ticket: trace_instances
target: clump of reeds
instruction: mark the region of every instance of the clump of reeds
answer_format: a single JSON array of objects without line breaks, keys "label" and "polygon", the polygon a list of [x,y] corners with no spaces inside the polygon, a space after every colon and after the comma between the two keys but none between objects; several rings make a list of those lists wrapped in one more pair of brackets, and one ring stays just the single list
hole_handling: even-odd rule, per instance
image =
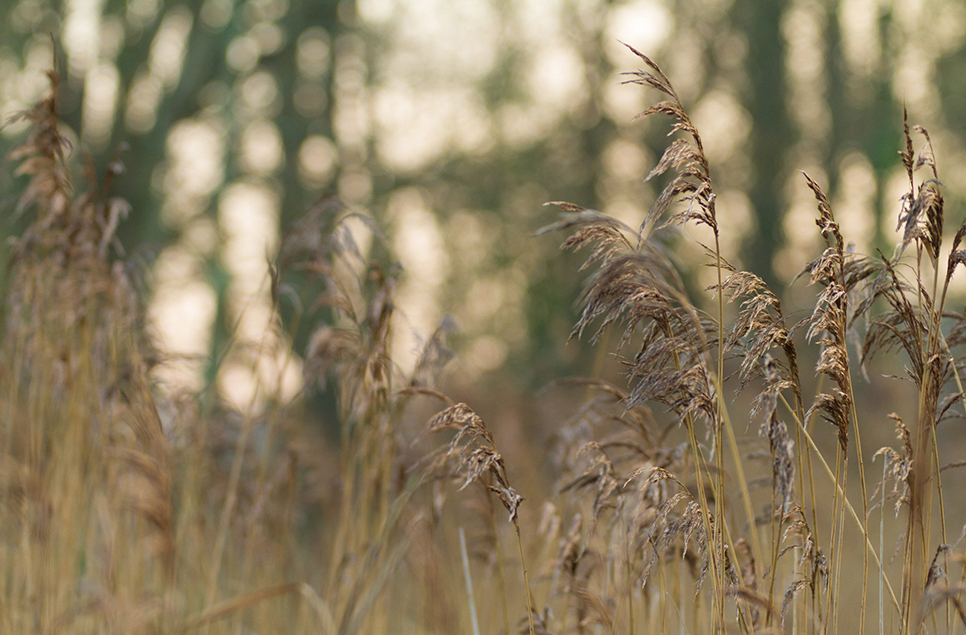
[{"label": "clump of reeds", "polygon": [[[374,610],[404,559],[409,539],[430,542],[412,546],[417,554],[436,550],[411,500],[421,480],[411,448],[419,437],[418,431],[405,429],[401,421],[414,394],[440,395],[435,390],[439,374],[452,356],[444,341],[453,324],[447,318],[424,342],[412,370],[404,373],[392,359],[396,286],[403,269],[398,262],[382,261],[358,247],[359,232],[368,232],[374,243],[370,253],[388,255],[384,238],[370,217],[347,209],[336,199],[325,200],[293,227],[280,252],[277,264],[279,278],[288,273],[308,274],[307,287],[320,283],[318,296],[307,301],[308,314],[318,320],[305,353],[305,378],[310,390],[327,390],[336,396],[339,433],[339,482],[338,519],[328,536],[326,598],[338,613],[339,632],[379,632],[391,630],[390,609]],[[428,584],[438,574],[425,571]],[[429,604],[442,599],[425,598]],[[425,565],[431,571],[437,564]]]},{"label": "clump of reeds", "polygon": [[30,217],[25,233],[13,242],[4,285],[0,383],[3,423],[0,433],[0,461],[4,502],[0,512],[0,531],[7,543],[0,595],[0,630],[7,632],[143,632],[173,610],[170,591],[177,559],[172,508],[171,457],[147,377],[150,350],[142,336],[140,304],[127,267],[111,258],[117,245],[114,233],[128,211],[125,201],[111,196],[111,182],[124,168],[114,159],[100,180],[89,160],[84,169],[88,189],[76,193],[68,159],[72,149],[61,132],[57,118],[58,74],[51,70],[49,96],[21,116],[31,124],[30,136],[9,155],[26,181],[15,212]]},{"label": "clump of reeds", "polygon": [[[613,625],[615,597],[626,606],[626,623],[634,624],[636,603],[662,628],[718,632],[837,632],[847,575],[849,588],[861,587],[861,606],[847,628],[864,633],[869,584],[879,585],[879,629],[918,634],[937,607],[947,601],[966,624],[960,605],[961,588],[950,583],[946,516],[936,438],[940,423],[963,401],[957,359],[949,347],[962,344],[962,315],[945,311],[947,292],[956,267],[966,261],[966,250],[960,249],[966,225],[958,231],[943,263],[943,198],[929,134],[917,155],[907,125],[901,157],[910,181],[898,221],[904,237],[895,255],[870,258],[851,253],[820,184],[804,176],[818,203],[817,223],[827,249],[803,271],[820,290],[809,318],[789,325],[780,298],[754,273],[738,270],[721,254],[714,188],[700,137],[666,75],[646,56],[632,49],[647,66],[627,80],[663,93],[664,100],[642,112],[641,118],[661,113],[672,118],[671,135],[677,135],[647,179],[674,171],[639,229],[570,203],[559,203],[564,218],[544,230],[570,231],[563,248],[591,250],[584,266],[597,265],[582,296],[583,311],[573,333],[578,336],[595,324],[594,343],[610,328],[622,329],[617,351],[631,385],[627,393],[606,387],[607,400],[596,397],[574,417],[567,440],[571,480],[560,488],[561,497],[587,492],[594,525],[567,538],[566,554],[559,561],[581,633],[589,618],[587,596],[613,587],[607,621]],[[919,398],[917,426],[900,425],[902,447],[888,451],[883,480],[872,495],[866,486],[862,428],[884,424],[861,418],[851,376],[881,351],[903,351]],[[704,249],[717,276],[711,314],[689,296],[666,252],[665,228],[691,223],[708,228],[714,243]],[[895,482],[896,506],[906,511],[901,574],[890,573],[869,521],[871,504],[884,501],[887,476]],[[759,386],[749,414],[760,419],[766,448],[756,454],[743,451],[727,408],[729,376],[741,390]],[[807,400],[794,335],[801,330],[816,347],[818,388]],[[651,405],[660,405],[669,414],[665,425],[686,430],[686,444],[665,448],[668,428],[656,438]],[[576,563],[590,556],[594,545],[605,552],[596,559],[623,560],[621,567],[580,571]],[[768,456],[770,497],[758,496],[753,456]],[[814,426],[817,418],[830,422],[836,439],[834,466],[818,450],[827,429]],[[848,499],[847,481],[856,470],[862,500]],[[618,422],[624,432],[600,439],[609,422]],[[737,314],[726,324],[725,302],[738,302]],[[849,553],[862,555],[862,568],[847,564]],[[686,578],[697,585],[697,595],[686,592]],[[575,519],[581,506],[576,501],[567,503]],[[916,171],[923,167],[929,175],[917,184]],[[940,543],[935,545],[934,525],[939,524]],[[617,402],[624,410],[604,415]],[[915,249],[911,268],[904,253]],[[855,353],[849,341],[863,343]],[[850,452],[858,466],[850,471]]]},{"label": "clump of reeds", "polygon": [[[337,378],[343,430],[342,515],[335,534],[330,577],[306,572],[301,560],[323,551],[313,542],[295,543],[299,523],[317,494],[299,478],[302,472],[313,474],[324,460],[289,405],[274,403],[267,413],[229,411],[208,394],[157,397],[150,373],[152,365],[167,362],[151,347],[140,292],[145,283],[125,260],[114,232],[129,211],[126,202],[111,195],[112,182],[124,169],[116,157],[99,178],[89,158],[83,168],[86,190],[76,191],[72,148],[62,133],[57,114],[59,78],[52,70],[50,95],[22,116],[30,125],[29,137],[8,156],[24,180],[15,213],[27,218],[24,234],[13,241],[6,270],[0,351],[0,490],[4,494],[0,512],[0,632],[102,633],[233,632],[244,625],[263,632],[366,631],[373,623],[369,614],[402,552],[391,533],[401,512],[396,502],[405,498],[395,449],[400,442],[393,427],[401,398],[393,394],[395,370],[388,351],[395,273],[364,262],[350,247],[340,206],[325,206],[326,214],[310,216],[279,258],[271,283],[276,306],[281,292],[293,296],[281,277],[289,266],[323,276],[328,286],[309,314],[331,309],[327,326],[320,323],[306,357],[307,381],[316,383],[328,376]],[[429,383],[436,367],[445,362],[444,329],[429,341],[413,382]],[[270,328],[287,328],[276,318]]]},{"label": "clump of reeds", "polygon": [[[429,422],[428,433],[436,433],[446,430],[456,430],[449,444],[430,454],[427,475],[432,478],[447,477],[460,481],[461,490],[474,483],[481,483],[485,488],[487,496],[495,494],[498,500],[509,513],[509,520],[515,531],[524,581],[527,611],[526,621],[531,635],[538,633],[536,624],[541,622],[540,617],[535,611],[530,591],[530,584],[518,511],[523,498],[510,484],[504,459],[497,449],[493,436],[481,417],[464,403],[452,404],[434,416]],[[499,571],[501,581],[504,628],[509,633],[509,616],[506,596],[504,574],[501,564]],[[499,539],[494,527],[494,545],[499,559]],[[491,506],[490,519],[493,523],[493,510]],[[474,632],[478,632],[478,626],[474,623]]]},{"label": "clump of reeds", "polygon": [[[382,240],[372,221],[332,200],[324,201],[292,229],[271,269],[270,287],[275,313],[264,340],[255,351],[243,351],[257,366],[260,356],[280,357],[270,346],[311,319],[313,332],[304,356],[306,398],[318,389],[336,395],[339,457],[331,466],[327,441],[304,421],[305,398],[290,405],[272,401],[266,411],[237,412],[220,405],[210,385],[200,394],[164,395],[160,402],[150,375],[152,365],[167,363],[150,345],[140,291],[147,284],[125,260],[114,232],[129,211],[126,202],[111,195],[112,182],[124,169],[116,157],[99,178],[89,158],[82,169],[87,190],[75,192],[73,153],[57,118],[58,74],[52,70],[50,96],[20,116],[30,123],[29,137],[8,156],[24,180],[15,213],[29,218],[22,236],[13,241],[4,283],[3,342],[0,346],[0,490],[4,493],[0,514],[0,631],[98,633],[234,632],[245,627],[262,632],[377,632],[389,629],[394,579],[412,544],[436,554],[424,519],[407,506],[416,484],[410,436],[398,425],[414,393],[433,390],[438,372],[451,356],[443,342],[451,324],[445,322],[426,342],[413,372],[404,375],[390,357],[399,264],[371,258],[355,243],[352,222]],[[285,301],[293,308],[291,322],[281,319]],[[229,334],[229,346],[244,346]],[[289,284],[301,275],[302,289]]]}]

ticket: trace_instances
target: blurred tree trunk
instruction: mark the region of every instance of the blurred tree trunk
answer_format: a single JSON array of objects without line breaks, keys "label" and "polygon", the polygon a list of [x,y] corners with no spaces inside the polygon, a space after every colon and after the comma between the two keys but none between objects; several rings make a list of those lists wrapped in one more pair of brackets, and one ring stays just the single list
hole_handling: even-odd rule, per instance
[{"label": "blurred tree trunk", "polygon": [[785,47],[781,31],[781,24],[787,0],[762,0],[758,2],[737,3],[734,16],[735,24],[744,33],[748,46],[747,68],[748,86],[744,104],[750,115],[752,127],[749,141],[753,179],[748,192],[755,214],[757,233],[749,237],[745,251],[745,267],[761,276],[774,287],[775,280],[773,258],[783,242],[782,219],[785,203],[783,193],[788,155],[795,145],[795,131],[790,120],[786,102]]}]

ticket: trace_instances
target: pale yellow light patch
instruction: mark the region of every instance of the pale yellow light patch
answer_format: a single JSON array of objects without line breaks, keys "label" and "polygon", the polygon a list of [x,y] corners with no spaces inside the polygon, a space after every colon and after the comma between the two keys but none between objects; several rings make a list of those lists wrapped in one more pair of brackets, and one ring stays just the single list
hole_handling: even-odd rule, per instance
[{"label": "pale yellow light patch", "polygon": [[393,16],[395,8],[395,4],[394,0],[357,0],[356,7],[360,17],[365,22],[372,25],[382,25],[390,21]]},{"label": "pale yellow light patch", "polygon": [[925,6],[925,0],[902,0],[904,1],[892,3],[892,10],[896,19],[900,26],[908,29],[912,29],[919,25],[927,16],[928,12]]},{"label": "pale yellow light patch", "polygon": [[259,412],[265,399],[258,394],[259,390],[258,378],[252,371],[251,364],[227,358],[220,369],[216,378],[216,383],[218,394],[229,407],[241,412]]},{"label": "pale yellow light patch", "polygon": [[252,23],[259,21],[277,21],[284,17],[287,13],[289,8],[289,4],[288,0],[248,0],[242,8],[242,13],[246,20]]},{"label": "pale yellow light patch", "polygon": [[[803,266],[817,255],[822,242],[821,235],[814,222],[818,216],[816,199],[800,173],[794,173],[786,183],[786,199],[790,201],[782,221],[785,243],[775,256],[773,264],[776,275],[783,280],[788,282],[801,272]],[[828,181],[824,171],[817,165],[805,166],[804,171],[824,188]]]},{"label": "pale yellow light patch", "polygon": [[525,80],[532,99],[543,107],[548,116],[556,118],[571,111],[581,103],[581,99],[587,92],[584,64],[578,52],[571,46],[553,44],[540,47],[533,54]]},{"label": "pale yellow light patch", "polygon": [[154,22],[158,14],[161,4],[161,0],[128,0],[127,4],[126,19],[129,25],[134,28],[140,30]]},{"label": "pale yellow light patch", "polygon": [[788,79],[789,101],[795,107],[790,109],[790,114],[800,129],[805,144],[821,144],[831,130],[831,115],[826,99],[825,54],[824,46],[826,25],[825,9],[812,0],[796,0],[783,16],[781,28],[787,51],[785,69]]},{"label": "pale yellow light patch", "polygon": [[[602,211],[606,214],[623,222],[636,232],[640,232],[640,228],[646,217],[646,211],[638,201],[626,198],[613,198],[607,202]],[[633,246],[636,240],[636,235],[627,236]]]},{"label": "pale yellow light patch", "polygon": [[[278,218],[280,203],[277,193],[266,185],[255,182],[240,181],[230,185],[222,192],[218,207],[218,220],[221,233],[224,237],[222,258],[233,279],[233,287],[237,287],[241,297],[235,298],[234,304],[240,308],[255,294],[262,290],[262,295],[267,298],[268,257],[276,252],[278,239]],[[252,337],[260,334],[246,333]]]},{"label": "pale yellow light patch", "polygon": [[167,160],[162,183],[165,200],[161,210],[161,217],[166,226],[173,228],[181,228],[207,209],[209,198],[221,185],[224,179],[225,159],[225,138],[220,120],[211,116],[179,121],[170,130],[166,145]]},{"label": "pale yellow light patch", "polygon": [[577,109],[587,96],[583,62],[577,52],[570,46],[544,46],[537,49],[529,62],[525,77],[529,100],[523,103],[506,103],[497,114],[499,130],[505,144],[515,148],[524,148],[547,136],[563,117]]},{"label": "pale yellow light patch", "polygon": [[364,168],[347,169],[343,171],[338,180],[338,191],[339,195],[345,202],[355,204],[364,204],[368,203],[372,195],[372,178],[370,173]]},{"label": "pale yellow light patch", "polygon": [[365,39],[357,34],[347,33],[339,36],[334,45],[335,81],[337,88],[350,91],[357,91],[365,88],[368,75],[368,68],[363,57],[367,48]]},{"label": "pale yellow light patch", "polygon": [[155,267],[155,287],[149,307],[149,318],[155,331],[160,349],[168,358],[157,370],[156,376],[163,385],[172,390],[185,389],[195,391],[202,388],[214,321],[217,310],[217,299],[213,290],[203,279],[203,259],[211,256],[218,247],[217,231],[210,219],[200,216],[207,207],[209,198],[222,183],[224,171],[224,135],[218,118],[200,118],[181,120],[172,127],[166,143],[166,164],[159,185],[165,198],[161,211],[162,222],[170,227],[183,230],[181,241],[163,250]]},{"label": "pale yellow light patch", "polygon": [[415,362],[419,342],[433,332],[440,319],[438,301],[440,286],[445,280],[449,262],[441,230],[424,193],[416,188],[406,188],[393,194],[387,206],[387,211],[394,224],[393,245],[395,251],[405,268],[403,279],[397,290],[397,305],[400,309],[393,346],[393,358],[405,369],[411,369]]},{"label": "pale yellow light patch", "polygon": [[940,102],[938,92],[934,83],[934,61],[923,48],[911,42],[902,49],[893,78],[892,92],[895,99],[906,106],[919,120],[935,118]]},{"label": "pale yellow light patch", "polygon": [[[8,137],[21,135],[26,126],[26,122],[16,123],[11,120],[12,115],[23,108],[19,107],[20,71],[19,65],[12,53],[0,47],[0,117],[4,121],[11,122],[0,130],[1,135]],[[10,130],[16,126],[16,133]]]},{"label": "pale yellow light patch", "polygon": [[242,170],[257,176],[267,176],[278,170],[284,162],[284,150],[282,138],[278,129],[272,121],[267,119],[256,119],[247,125],[242,133],[240,141],[239,164]]},{"label": "pale yellow light patch", "polygon": [[36,31],[44,17],[44,8],[41,3],[35,0],[23,0],[18,2],[15,8],[10,14],[11,24],[14,29],[22,33],[27,33]]},{"label": "pale yellow light patch", "polygon": [[388,205],[388,211],[394,223],[395,229],[393,241],[397,253],[405,263],[409,275],[419,284],[434,288],[443,280],[445,267],[448,260],[436,218],[429,206],[424,193],[416,188],[406,188],[393,194]]},{"label": "pale yellow light patch", "polygon": [[738,255],[743,244],[756,229],[756,222],[753,212],[753,206],[745,191],[738,189],[728,189],[718,196],[716,202],[716,212],[719,225],[721,229],[719,242],[723,256],[737,266],[738,262]]},{"label": "pale yellow light patch", "polygon": [[485,335],[474,339],[460,356],[460,361],[463,365],[468,366],[472,374],[491,371],[500,367],[505,361],[509,353],[509,347],[506,342],[494,336]]},{"label": "pale yellow light patch", "polygon": [[335,43],[334,75],[335,91],[332,113],[332,123],[343,157],[349,159],[344,151],[351,149],[352,163],[360,162],[366,150],[365,146],[371,130],[370,107],[366,88],[367,70],[363,57],[365,43],[358,35],[341,35]]},{"label": "pale yellow light patch", "polygon": [[523,149],[546,137],[554,122],[548,118],[543,118],[541,109],[514,103],[509,103],[502,106],[497,114],[497,119],[500,133],[505,144],[514,149]]},{"label": "pale yellow light patch", "polygon": [[284,336],[269,330],[258,342],[254,342],[245,348],[237,348],[229,354],[222,365],[215,382],[219,395],[228,407],[243,413],[257,414],[264,411],[269,398],[285,404],[295,398],[303,389],[302,368],[303,363],[300,357],[291,352],[291,342]]},{"label": "pale yellow light patch", "polygon": [[213,255],[218,247],[220,240],[217,229],[213,220],[207,217],[201,217],[193,220],[188,227],[183,230],[182,237],[183,244],[189,249],[203,257],[209,257]]},{"label": "pale yellow light patch", "polygon": [[177,84],[180,78],[187,48],[187,44],[193,21],[193,14],[185,6],[175,6],[166,13],[151,44],[148,63],[151,73],[159,79],[167,90],[173,89]]},{"label": "pale yellow light patch", "polygon": [[271,118],[278,114],[281,104],[281,98],[277,81],[269,72],[261,70],[244,79],[241,83],[239,91],[240,101],[239,105],[240,109],[239,114],[244,117],[262,117]]},{"label": "pale yellow light patch", "polygon": [[99,53],[101,60],[115,60],[123,47],[125,39],[125,33],[123,21],[115,15],[103,16],[100,28],[100,38]]},{"label": "pale yellow light patch", "polygon": [[292,400],[300,393],[304,385],[302,368],[303,363],[300,357],[291,353],[291,343],[287,337],[281,337],[271,350],[267,351],[259,358],[257,366],[258,378],[262,387],[263,394],[267,394],[284,403]]},{"label": "pale yellow light patch", "polygon": [[285,30],[279,25],[273,22],[260,22],[251,29],[251,33],[259,47],[260,56],[269,56],[278,53],[285,46],[286,40]]},{"label": "pale yellow light patch", "polygon": [[943,4],[940,8],[940,17],[929,24],[930,31],[935,34],[937,47],[943,52],[954,51],[960,47],[966,38],[966,7],[960,2],[953,1]]},{"label": "pale yellow light patch", "polygon": [[[669,59],[665,62],[659,64],[669,78],[673,78],[673,83],[675,91],[683,103],[687,105],[694,103],[701,95],[706,86],[706,78],[709,69],[705,63],[705,49],[706,37],[695,27],[680,24],[674,38],[674,44],[670,51]],[[655,99],[655,95],[651,92],[650,103]]]},{"label": "pale yellow light patch", "polygon": [[843,0],[839,5],[838,10],[844,57],[852,73],[859,75],[869,75],[878,65],[881,52],[881,42],[879,36],[880,4],[879,0]]},{"label": "pale yellow light patch", "polygon": [[313,135],[306,138],[300,146],[298,167],[300,179],[305,186],[314,189],[319,189],[328,184],[331,180],[334,174],[338,159],[338,151],[334,143],[327,137],[320,135]]},{"label": "pale yellow light patch", "polygon": [[105,62],[97,65],[86,74],[85,81],[85,97],[82,110],[82,135],[85,142],[95,152],[104,149],[109,141],[115,119],[120,80],[119,74],[116,67],[111,62]]},{"label": "pale yellow light patch", "polygon": [[296,59],[298,71],[302,77],[316,80],[322,78],[329,69],[331,60],[331,45],[328,33],[322,27],[310,27],[302,32],[298,39],[296,47]]},{"label": "pale yellow light patch", "polygon": [[158,109],[163,92],[163,85],[160,79],[149,72],[139,72],[135,77],[127,96],[124,124],[127,131],[136,134],[143,134],[151,130],[155,126]]},{"label": "pale yellow light patch", "polygon": [[646,155],[637,142],[623,138],[617,138],[610,142],[603,152],[602,162],[606,171],[618,177],[625,179],[643,179],[646,175],[645,167]]},{"label": "pale yellow light patch", "polygon": [[832,203],[832,209],[846,243],[854,243],[858,253],[868,254],[875,231],[875,201],[877,184],[873,168],[865,155],[857,152],[847,155],[839,165],[840,181],[839,191]]},{"label": "pale yellow light patch", "polygon": [[467,87],[439,88],[419,90],[398,82],[375,89],[372,98],[376,138],[376,149],[381,160],[391,169],[407,174],[418,173],[453,150],[472,154],[488,149],[492,144],[492,133],[489,116],[479,94]]},{"label": "pale yellow light patch", "polygon": [[498,12],[493,2],[453,2],[449,0],[423,0],[419,2],[397,1],[393,8],[396,20],[393,29],[394,54],[381,61],[389,77],[406,77],[421,83],[459,84],[466,85],[482,78],[494,68],[500,54],[501,32]]},{"label": "pale yellow light patch", "polygon": [[440,133],[440,128],[446,125],[436,99],[420,98],[412,86],[401,83],[380,88],[374,92],[373,97],[375,120],[379,134],[377,138],[377,152],[381,160],[393,169],[401,171],[418,171],[441,155],[443,148],[443,137]]},{"label": "pale yellow light patch", "polygon": [[[50,85],[46,73],[51,68],[52,62],[51,42],[48,34],[34,34],[24,46],[22,60],[10,49],[0,44],[0,123],[0,134],[9,138],[21,138],[30,126],[29,121],[22,119],[10,119],[16,114],[32,107],[48,93]],[[69,128],[62,126],[61,131],[76,148],[77,139]]]},{"label": "pale yellow light patch", "polygon": [[611,63],[620,68],[626,67],[629,60],[637,60],[642,66],[644,62],[632,54],[621,42],[625,43],[653,59],[653,53],[662,47],[668,35],[674,32],[674,17],[665,3],[654,0],[637,0],[620,4],[607,12],[603,41],[606,53]]},{"label": "pale yellow light patch", "polygon": [[232,39],[226,50],[226,61],[229,67],[238,74],[247,74],[254,70],[258,65],[260,53],[260,48],[256,39],[250,34],[243,34]]},{"label": "pale yellow light patch", "polygon": [[223,242],[221,257],[232,279],[228,290],[228,306],[233,320],[237,325],[237,348],[226,361],[217,379],[219,394],[232,407],[244,411],[250,408],[260,412],[268,398],[291,399],[301,390],[300,360],[291,353],[291,343],[276,327],[276,317],[272,304],[268,262],[278,247],[278,220],[281,204],[278,193],[266,184],[258,181],[238,181],[225,188],[219,200],[218,223]]},{"label": "pale yellow light patch", "polygon": [[211,194],[222,184],[224,163],[224,132],[219,120],[212,118],[182,120],[173,126],[167,140],[168,154],[174,164],[173,168],[169,173],[172,180],[166,183],[167,187],[173,190],[184,190],[197,195]]},{"label": "pale yellow light patch", "polygon": [[210,340],[217,308],[217,299],[212,288],[201,279],[202,266],[198,256],[182,244],[164,248],[154,267],[154,287],[147,313],[156,344],[163,355],[163,362],[155,371],[156,378],[169,390],[201,390],[204,380],[203,374],[209,352]]},{"label": "pale yellow light patch", "polygon": [[68,0],[66,4],[62,40],[71,74],[82,78],[86,72],[96,64],[99,50],[101,15],[103,10],[104,0]]},{"label": "pale yellow light patch", "polygon": [[451,109],[451,115],[448,119],[447,142],[460,153],[471,155],[477,155],[487,152],[492,149],[494,145],[495,135],[490,115],[479,93],[474,91],[463,89],[450,93],[447,106]]},{"label": "pale yellow light patch", "polygon": [[241,275],[237,275],[233,280],[229,288],[229,305],[237,319],[235,323],[240,346],[247,347],[246,354],[260,356],[265,354],[267,342],[275,342],[275,335],[273,331],[274,314],[267,294],[260,292],[269,288],[255,288],[251,279],[241,279]]},{"label": "pale yellow light patch", "polygon": [[461,324],[465,321],[468,325],[481,330],[500,313],[506,298],[505,287],[505,281],[497,277],[481,277],[472,283],[467,294],[467,299],[465,309],[465,319],[460,319]]},{"label": "pale yellow light patch", "polygon": [[693,109],[692,120],[700,132],[706,155],[711,163],[723,163],[739,152],[746,140],[751,129],[751,121],[748,113],[732,93],[722,90],[712,90],[703,96]]},{"label": "pale yellow light patch", "polygon": [[[453,3],[446,0],[427,0],[422,2],[378,1],[360,4],[360,15],[379,29],[387,15],[392,15],[391,51],[374,64],[373,75],[378,79],[370,84],[372,109],[366,109],[367,95],[351,83],[347,84],[345,99],[337,95],[336,108],[337,135],[343,147],[355,145],[364,134],[372,133],[380,160],[393,170],[405,174],[417,173],[451,153],[476,154],[488,151],[494,145],[495,137],[491,115],[475,85],[495,69],[506,33],[501,26],[500,9],[492,1]],[[523,71],[529,80],[551,74],[558,65],[551,58],[543,69],[528,63]],[[354,49],[343,55],[344,47],[337,42],[335,48],[337,57],[355,57]],[[341,86],[342,61],[336,64],[336,84]],[[572,81],[565,75],[554,76],[544,82]],[[505,9],[512,16],[518,10],[514,5]],[[365,118],[369,111],[373,115],[371,123]],[[349,79],[355,79],[355,73],[346,73]]]},{"label": "pale yellow light patch", "polygon": [[361,279],[366,274],[369,263],[368,259],[374,239],[372,227],[360,217],[350,216],[341,221],[340,225],[348,232],[348,236],[358,256],[345,259],[346,265],[357,279]]},{"label": "pale yellow light patch", "polygon": [[233,0],[205,0],[200,12],[200,16],[205,25],[214,30],[219,30],[225,27],[230,22],[233,11]]},{"label": "pale yellow light patch", "polygon": [[729,32],[720,36],[715,43],[715,53],[717,61],[723,70],[734,71],[740,71],[747,58],[748,46],[747,40],[745,35],[739,32]]},{"label": "pale yellow light patch", "polygon": [[[645,110],[649,103],[646,91],[640,87],[621,84],[629,78],[620,75],[620,72],[614,72],[602,82],[602,104],[604,112],[611,120],[622,126],[640,125],[632,120]],[[625,65],[633,62],[624,59]]]}]

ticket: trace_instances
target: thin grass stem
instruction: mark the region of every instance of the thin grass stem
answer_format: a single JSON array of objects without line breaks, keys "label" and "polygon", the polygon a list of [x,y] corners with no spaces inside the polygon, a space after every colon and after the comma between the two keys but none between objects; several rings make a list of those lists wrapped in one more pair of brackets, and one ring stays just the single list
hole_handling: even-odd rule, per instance
[{"label": "thin grass stem", "polygon": [[460,543],[461,557],[465,581],[467,589],[469,609],[473,635],[480,635],[480,630],[477,616],[475,599],[466,544],[465,533],[461,525],[458,530]]},{"label": "thin grass stem", "polygon": [[521,533],[518,521],[515,517],[513,523],[515,529],[523,573],[526,592],[528,615],[529,631],[530,635],[535,635],[534,623],[533,621],[534,609],[531,594],[527,567],[524,552]]},{"label": "thin grass stem", "polygon": [[[803,426],[804,437],[815,453],[826,473],[836,490],[837,494],[841,494],[845,507],[851,515],[857,527],[862,528],[862,522],[852,506],[828,464],[821,453],[811,436]],[[898,613],[902,614],[902,606],[895,593],[887,577],[883,576],[883,580],[888,590],[893,601],[894,607]],[[881,561],[879,555],[874,549],[867,534],[865,537],[866,547],[870,552],[877,565],[881,567]],[[780,398],[788,409],[792,416],[796,418],[796,424],[801,425],[791,407],[782,395]]]}]

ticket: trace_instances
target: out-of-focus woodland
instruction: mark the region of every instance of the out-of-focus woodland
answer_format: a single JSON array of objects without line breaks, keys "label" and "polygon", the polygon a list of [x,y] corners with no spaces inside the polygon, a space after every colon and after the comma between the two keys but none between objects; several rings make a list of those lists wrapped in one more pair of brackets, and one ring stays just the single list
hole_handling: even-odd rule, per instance
[{"label": "out-of-focus woodland", "polygon": [[[0,112],[5,118],[41,98],[51,62],[51,34],[62,54],[61,115],[81,154],[91,153],[100,172],[116,155],[127,169],[114,188],[134,210],[118,229],[122,244],[141,255],[153,274],[152,315],[172,354],[207,357],[170,373],[173,383],[195,387],[238,368],[238,359],[212,366],[244,304],[265,305],[268,290],[254,288],[282,234],[320,200],[334,195],[376,217],[405,269],[401,290],[409,331],[425,334],[447,313],[456,318],[461,360],[471,377],[504,367],[531,389],[568,370],[584,357],[577,345],[562,347],[573,322],[574,284],[563,284],[569,264],[551,257],[556,247],[529,237],[552,214],[540,206],[548,200],[571,200],[638,225],[657,192],[642,179],[655,163],[666,127],[634,121],[647,96],[620,83],[636,62],[621,41],[661,61],[705,136],[722,207],[732,233],[726,251],[771,282],[786,285],[816,248],[815,238],[792,230],[813,209],[798,170],[825,178],[851,238],[861,247],[884,244],[895,223],[887,212],[901,194],[902,171],[897,159],[902,104],[928,129],[951,166],[961,154],[966,97],[957,79],[966,60],[966,11],[959,2],[887,2],[879,0],[754,2],[593,1],[459,2],[212,0],[192,2],[11,0],[0,7]],[[7,149],[24,130],[22,123],[5,126],[0,142]],[[966,185],[952,169],[942,181],[955,197]],[[262,327],[257,316],[241,324],[244,336],[256,339]],[[5,233],[14,233],[22,220],[8,212]],[[400,354],[411,358],[415,343],[399,342]],[[303,351],[309,325],[296,338],[295,352]],[[9,169],[3,204],[12,212]]]}]

